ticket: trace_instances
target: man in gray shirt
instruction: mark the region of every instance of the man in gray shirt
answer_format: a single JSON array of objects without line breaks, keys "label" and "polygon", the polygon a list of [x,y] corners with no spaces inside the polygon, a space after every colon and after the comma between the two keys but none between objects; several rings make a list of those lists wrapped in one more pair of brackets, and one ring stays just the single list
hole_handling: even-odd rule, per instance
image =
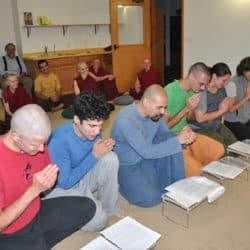
[{"label": "man in gray shirt", "polygon": [[6,55],[1,57],[0,58],[0,78],[1,88],[4,88],[5,78],[7,74],[14,74],[19,76],[19,81],[23,86],[29,95],[32,96],[32,91],[33,81],[27,74],[27,69],[24,63],[23,59],[15,54],[16,48],[14,44],[12,43],[8,43],[5,47]]},{"label": "man in gray shirt", "polygon": [[226,113],[225,118],[225,124],[234,134],[238,140],[250,139],[250,101],[249,103],[250,97],[250,57],[245,57],[247,58],[243,58],[237,67],[237,75],[233,77],[226,87],[227,95],[233,96],[233,102],[229,110],[230,112]]}]

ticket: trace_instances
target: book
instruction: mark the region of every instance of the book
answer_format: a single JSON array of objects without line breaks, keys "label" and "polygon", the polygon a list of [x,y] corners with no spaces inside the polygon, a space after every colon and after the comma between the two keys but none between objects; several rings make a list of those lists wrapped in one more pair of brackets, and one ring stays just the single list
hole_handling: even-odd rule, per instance
[{"label": "book", "polygon": [[250,144],[246,142],[242,141],[238,141],[228,146],[227,150],[230,152],[232,152],[246,157],[250,157]]},{"label": "book", "polygon": [[116,223],[100,232],[103,237],[100,236],[85,246],[80,249],[83,250],[115,250],[119,249],[126,250],[139,250],[137,249],[144,250],[150,249],[155,245],[157,241],[161,236],[160,234],[143,225],[132,218],[127,216]]},{"label": "book", "polygon": [[250,169],[250,162],[245,158],[236,157],[230,156],[226,156],[222,158],[218,161],[223,162],[227,164],[239,167],[243,169]]},{"label": "book", "polygon": [[98,237],[80,249],[81,250],[119,250],[119,248],[114,245],[104,238],[100,236]]},{"label": "book", "polygon": [[217,161],[213,161],[201,169],[203,170],[202,171],[210,174],[215,176],[219,178],[224,178],[233,179],[243,172],[243,169],[239,168],[239,167],[228,164],[223,162]]},{"label": "book", "polygon": [[186,178],[178,181],[166,187],[165,190],[168,191],[164,194],[163,199],[166,198],[180,206],[185,209],[188,210],[194,206],[194,205],[199,204],[203,201],[207,199],[209,203],[214,201],[220,197],[225,191],[225,188],[219,184],[205,177],[199,176],[194,176],[192,177]]}]

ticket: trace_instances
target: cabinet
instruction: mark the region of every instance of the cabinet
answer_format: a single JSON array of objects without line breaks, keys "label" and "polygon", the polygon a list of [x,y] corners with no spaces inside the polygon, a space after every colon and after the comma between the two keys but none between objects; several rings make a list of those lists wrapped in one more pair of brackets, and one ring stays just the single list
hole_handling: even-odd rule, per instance
[{"label": "cabinet", "polygon": [[[79,55],[69,57],[59,58],[49,58],[47,59],[50,71],[56,73],[61,83],[61,89],[62,95],[65,95],[74,93],[73,84],[73,80],[77,75],[77,64],[82,61],[84,61],[90,66],[92,62],[95,58],[99,58],[103,63],[103,65],[110,73],[112,68],[112,58],[111,54],[90,54],[88,55],[83,55],[77,56]],[[35,59],[28,59],[24,59],[28,72],[30,73],[32,78],[35,79],[39,73],[38,65],[39,58]]]}]

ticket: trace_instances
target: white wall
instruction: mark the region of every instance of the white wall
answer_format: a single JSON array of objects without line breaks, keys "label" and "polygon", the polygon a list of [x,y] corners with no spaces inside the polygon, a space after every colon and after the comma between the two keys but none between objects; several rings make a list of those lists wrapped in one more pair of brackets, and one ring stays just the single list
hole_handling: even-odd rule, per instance
[{"label": "white wall", "polygon": [[94,23],[109,23],[109,0],[34,0],[30,1],[24,0],[17,0],[18,17],[20,25],[19,32],[23,53],[28,52],[44,51],[44,46],[47,46],[49,50],[53,50],[55,43],[56,50],[77,48],[100,47],[104,47],[110,45],[110,39],[109,26],[98,26],[98,31],[95,35],[94,26],[80,26],[68,27],[65,36],[63,36],[62,27],[32,28],[31,33],[28,39],[26,31],[22,26],[24,25],[23,16],[23,12],[32,12],[33,20],[33,25],[37,24],[37,16],[46,16],[51,20],[52,24],[71,24]]},{"label": "white wall", "polygon": [[184,0],[184,73],[186,74],[192,63],[199,61],[203,61],[209,65],[222,61],[229,65],[233,73],[235,73],[235,68],[241,59],[246,56],[250,56],[250,30],[249,26],[250,22],[250,16],[249,12],[250,8],[250,0],[212,0],[206,1],[202,0]]},{"label": "white wall", "polygon": [[16,43],[16,39],[14,29],[13,17],[12,10],[11,1],[9,0],[0,0],[0,22],[1,26],[0,31],[0,56],[4,55],[5,54],[4,47],[7,43],[11,42]]}]

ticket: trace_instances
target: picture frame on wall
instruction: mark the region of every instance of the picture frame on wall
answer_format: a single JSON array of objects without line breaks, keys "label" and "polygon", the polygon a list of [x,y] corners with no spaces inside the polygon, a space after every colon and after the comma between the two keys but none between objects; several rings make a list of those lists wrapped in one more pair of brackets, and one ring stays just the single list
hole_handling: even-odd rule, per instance
[{"label": "picture frame on wall", "polygon": [[30,12],[24,12],[24,24],[27,25],[33,25],[33,20],[32,13]]}]

